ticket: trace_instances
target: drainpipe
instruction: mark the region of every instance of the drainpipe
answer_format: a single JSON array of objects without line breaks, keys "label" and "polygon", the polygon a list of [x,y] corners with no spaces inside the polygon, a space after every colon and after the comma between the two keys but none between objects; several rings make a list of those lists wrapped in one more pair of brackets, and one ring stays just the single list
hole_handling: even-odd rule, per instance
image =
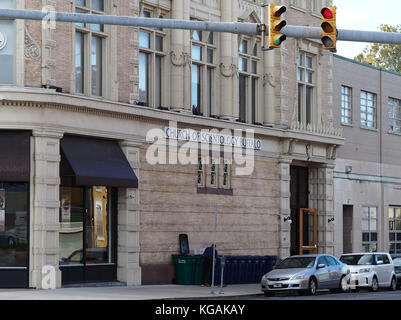
[{"label": "drainpipe", "polygon": [[[384,177],[383,166],[383,132],[384,128],[383,123],[383,108],[384,104],[383,93],[383,71],[384,70],[380,69],[380,110],[381,111],[377,110],[379,117],[379,151],[380,173],[380,177]],[[385,248],[385,235],[384,228],[385,230],[385,225],[384,221],[386,216],[385,212],[384,193],[384,185],[382,180],[380,186],[380,214],[379,216],[383,218],[378,221],[378,231],[380,230],[381,236],[379,237],[380,241],[379,247],[383,251],[388,251],[388,248]]]}]

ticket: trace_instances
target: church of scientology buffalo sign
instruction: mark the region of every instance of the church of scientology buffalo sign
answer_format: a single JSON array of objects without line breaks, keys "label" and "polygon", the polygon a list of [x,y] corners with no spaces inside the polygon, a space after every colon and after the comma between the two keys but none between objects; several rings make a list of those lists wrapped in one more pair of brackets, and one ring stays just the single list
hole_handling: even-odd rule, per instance
[{"label": "church of scientology buffalo sign", "polygon": [[[228,135],[223,133],[219,133],[214,130],[204,130],[200,131],[191,129],[181,129],[174,127],[164,127],[164,137],[170,139],[181,141],[193,142],[216,145],[225,146],[229,146],[237,148],[247,148],[257,150],[262,150],[262,141],[259,139],[249,138],[250,131],[246,131],[247,133],[247,137],[242,137],[242,130],[238,130],[239,135]],[[253,136],[253,133],[250,134]]]}]

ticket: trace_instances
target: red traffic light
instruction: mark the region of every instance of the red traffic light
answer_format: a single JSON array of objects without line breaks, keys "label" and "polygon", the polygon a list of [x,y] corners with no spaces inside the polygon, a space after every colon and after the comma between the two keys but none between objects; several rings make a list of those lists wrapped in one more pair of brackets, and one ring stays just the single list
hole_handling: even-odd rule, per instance
[{"label": "red traffic light", "polygon": [[321,12],[323,16],[327,19],[332,19],[334,15],[332,11],[328,8],[323,8]]}]

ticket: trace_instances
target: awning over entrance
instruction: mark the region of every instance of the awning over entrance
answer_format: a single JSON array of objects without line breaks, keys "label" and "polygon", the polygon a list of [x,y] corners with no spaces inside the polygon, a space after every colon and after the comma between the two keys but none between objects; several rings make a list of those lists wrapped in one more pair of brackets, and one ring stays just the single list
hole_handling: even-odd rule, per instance
[{"label": "awning over entrance", "polygon": [[30,141],[31,131],[11,131],[5,130],[0,132],[0,181],[7,182],[28,182],[30,179]]},{"label": "awning over entrance", "polygon": [[61,141],[61,149],[72,170],[75,177],[75,184],[78,186],[104,186],[115,187],[138,188],[138,179],[121,149],[116,141],[90,138],[66,135]]}]

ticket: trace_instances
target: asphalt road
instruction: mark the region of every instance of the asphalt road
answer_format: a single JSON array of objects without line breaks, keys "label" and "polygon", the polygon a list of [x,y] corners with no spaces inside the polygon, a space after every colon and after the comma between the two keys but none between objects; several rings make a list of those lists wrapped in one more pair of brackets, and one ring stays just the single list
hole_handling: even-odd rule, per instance
[{"label": "asphalt road", "polygon": [[259,295],[236,297],[231,298],[229,297],[223,298],[225,297],[213,299],[214,300],[226,299],[227,300],[233,299],[238,300],[269,300],[273,301],[300,300],[363,300],[401,300],[401,290],[393,291],[389,291],[384,289],[377,292],[370,292],[366,290],[360,290],[359,292],[337,293],[333,294],[326,290],[318,291],[317,295],[313,296],[303,296],[296,293],[279,293],[272,297],[267,297],[263,294]]}]

